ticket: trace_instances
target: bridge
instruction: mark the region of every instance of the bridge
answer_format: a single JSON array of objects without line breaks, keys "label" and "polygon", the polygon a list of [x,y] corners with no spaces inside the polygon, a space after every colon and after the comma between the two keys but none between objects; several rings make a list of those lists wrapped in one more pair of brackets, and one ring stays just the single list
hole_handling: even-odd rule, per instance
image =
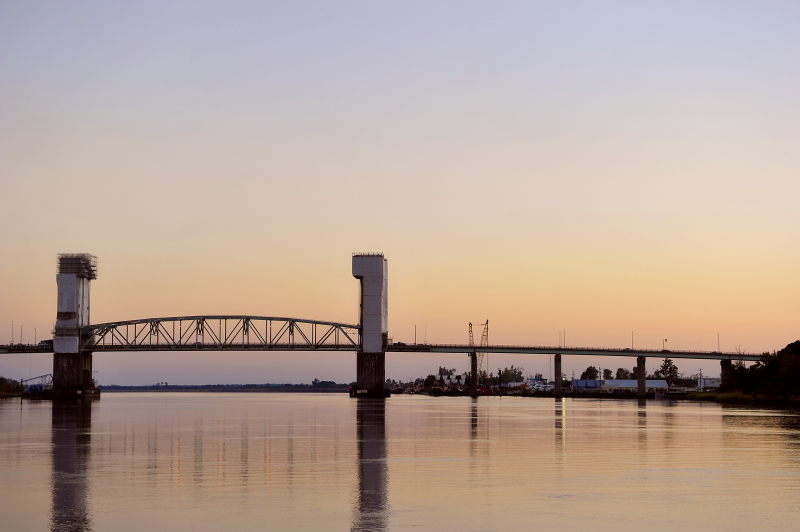
[{"label": "bridge", "polygon": [[[357,358],[356,396],[388,396],[385,386],[385,353],[463,353],[471,357],[470,390],[474,396],[477,392],[477,353],[542,354],[554,356],[555,375],[561,376],[561,356],[621,356],[637,358],[639,395],[645,395],[645,362],[647,357],[720,360],[723,380],[727,380],[734,360],[758,361],[761,356],[736,353],[575,347],[501,345],[479,346],[460,344],[410,344],[388,341],[388,263],[382,254],[353,254],[352,273],[361,283],[359,325],[295,318],[237,315],[212,315],[154,318],[95,324],[89,322],[89,285],[97,276],[97,259],[90,254],[61,254],[59,258],[57,319],[54,338],[35,345],[25,344],[0,345],[0,353],[53,353],[53,391],[56,396],[90,395],[95,392],[92,383],[92,353],[132,351],[355,351]],[[556,378],[555,397],[561,397],[561,379]]]}]

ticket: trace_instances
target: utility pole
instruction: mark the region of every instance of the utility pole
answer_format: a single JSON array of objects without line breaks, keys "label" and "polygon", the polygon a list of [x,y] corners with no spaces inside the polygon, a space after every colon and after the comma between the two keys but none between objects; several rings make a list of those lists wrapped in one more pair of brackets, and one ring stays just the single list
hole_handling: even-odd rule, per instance
[{"label": "utility pole", "polygon": [[721,352],[720,347],[720,342],[719,333],[717,333],[718,339],[718,352]]}]

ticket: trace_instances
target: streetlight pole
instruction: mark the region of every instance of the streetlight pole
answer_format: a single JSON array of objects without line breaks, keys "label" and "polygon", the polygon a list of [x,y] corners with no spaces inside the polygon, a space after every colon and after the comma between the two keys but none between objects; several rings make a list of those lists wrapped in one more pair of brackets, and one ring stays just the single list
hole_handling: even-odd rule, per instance
[{"label": "streetlight pole", "polygon": [[37,343],[37,331],[36,327],[34,327],[35,337],[34,341],[34,345],[38,344]]},{"label": "streetlight pole", "polygon": [[721,352],[720,347],[720,342],[719,333],[717,333],[718,339],[718,353]]},{"label": "streetlight pole", "polygon": [[24,343],[23,342],[23,329],[24,325],[25,324],[21,325],[20,340],[20,344]]}]

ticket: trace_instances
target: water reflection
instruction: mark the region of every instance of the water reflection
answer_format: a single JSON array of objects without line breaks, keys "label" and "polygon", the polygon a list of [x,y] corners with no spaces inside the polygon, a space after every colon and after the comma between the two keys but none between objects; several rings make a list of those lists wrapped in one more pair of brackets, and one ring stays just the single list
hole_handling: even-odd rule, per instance
[{"label": "water reflection", "polygon": [[646,398],[638,398],[638,407],[637,411],[638,443],[640,451],[645,451],[647,447],[647,414],[646,410],[647,402]]},{"label": "water reflection", "polygon": [[564,398],[558,398],[555,403],[555,439],[556,453],[559,465],[563,465],[563,455],[566,450],[566,412],[564,406]]},{"label": "water reflection", "polygon": [[357,409],[358,467],[358,494],[351,531],[372,531],[385,530],[388,524],[387,491],[388,480],[387,467],[387,447],[385,429],[385,399],[358,399]]},{"label": "water reflection", "polygon": [[[471,411],[471,442],[475,442],[477,440],[478,432],[478,398],[472,398]],[[474,445],[471,449],[474,449]]]},{"label": "water reflection", "polygon": [[[800,417],[790,411],[723,406],[704,403],[650,401],[637,406],[636,401],[462,399],[395,397],[386,401],[352,400],[348,397],[276,394],[109,394],[100,404],[72,403],[0,402],[0,478],[0,504],[5,511],[0,530],[66,530],[168,528],[174,532],[213,529],[315,530],[319,528],[386,531],[391,528],[454,529],[466,523],[469,529],[528,528],[533,518],[538,528],[562,527],[568,520],[575,528],[643,528],[654,530],[708,528],[763,530],[766,515],[770,530],[796,530],[800,496]],[[677,501],[675,505],[654,505],[656,499]]]},{"label": "water reflection", "polygon": [[87,472],[89,464],[90,450],[91,409],[93,400],[89,399],[79,400],[54,400],[52,407],[52,497],[51,530],[75,532],[91,530],[91,516],[88,509],[87,494],[88,489]]}]

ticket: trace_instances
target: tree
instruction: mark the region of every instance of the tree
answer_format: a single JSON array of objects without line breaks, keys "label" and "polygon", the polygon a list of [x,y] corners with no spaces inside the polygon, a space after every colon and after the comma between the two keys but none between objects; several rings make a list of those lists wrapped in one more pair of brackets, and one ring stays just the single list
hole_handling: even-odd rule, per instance
[{"label": "tree", "polygon": [[631,372],[628,370],[624,368],[619,368],[616,370],[616,374],[615,378],[620,380],[631,379]]},{"label": "tree", "polygon": [[502,382],[522,382],[524,379],[524,368],[520,367],[515,367],[513,364],[511,367],[507,367],[502,370]]},{"label": "tree", "polygon": [[598,369],[593,366],[589,366],[581,375],[580,378],[582,380],[596,380],[598,376]]},{"label": "tree", "polygon": [[763,353],[760,361],[748,368],[736,368],[736,384],[725,386],[730,388],[738,385],[747,393],[757,393],[772,397],[783,397],[790,400],[800,394],[800,341],[795,341],[776,353]]},{"label": "tree", "polygon": [[449,377],[454,375],[456,373],[456,369],[454,368],[448,369],[445,367],[439,367],[438,375],[441,377],[445,377],[445,376]]},{"label": "tree", "polygon": [[678,367],[674,364],[670,358],[665,358],[662,364],[655,374],[657,378],[661,378],[665,379],[670,386],[674,384],[675,381],[678,377]]},{"label": "tree", "polygon": [[612,377],[612,370],[607,368],[606,367],[603,371],[603,379],[606,380],[611,379]]},{"label": "tree", "polygon": [[12,393],[21,389],[21,382],[11,379],[7,379],[3,377],[0,377],[0,395],[7,393]]}]

